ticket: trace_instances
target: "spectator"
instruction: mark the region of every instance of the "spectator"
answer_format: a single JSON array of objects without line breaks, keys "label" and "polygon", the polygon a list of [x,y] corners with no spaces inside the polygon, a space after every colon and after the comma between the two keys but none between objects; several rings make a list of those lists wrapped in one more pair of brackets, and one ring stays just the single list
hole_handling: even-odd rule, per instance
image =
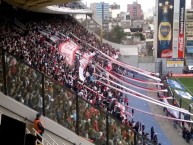
[{"label": "spectator", "polygon": [[34,124],[34,128],[38,134],[37,135],[38,144],[41,144],[42,140],[42,137],[44,132],[44,128],[40,119],[41,118],[41,114],[39,112],[36,116],[36,120],[35,118],[34,122],[33,126]]},{"label": "spectator", "polygon": [[151,129],[150,133],[151,131],[151,140],[153,141],[155,131],[154,133],[154,129],[152,125]]}]

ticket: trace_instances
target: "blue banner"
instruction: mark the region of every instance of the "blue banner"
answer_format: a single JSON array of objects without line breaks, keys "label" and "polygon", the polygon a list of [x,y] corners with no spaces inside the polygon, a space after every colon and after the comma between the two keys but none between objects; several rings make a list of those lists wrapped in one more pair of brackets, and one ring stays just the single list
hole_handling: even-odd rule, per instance
[{"label": "blue banner", "polygon": [[177,90],[175,90],[176,93],[179,97],[191,100],[193,100],[193,98],[188,92]]},{"label": "blue banner", "polygon": [[186,89],[182,86],[184,85],[182,85],[178,82],[170,79],[167,79],[167,83],[173,88],[182,89],[180,90],[184,90]]}]

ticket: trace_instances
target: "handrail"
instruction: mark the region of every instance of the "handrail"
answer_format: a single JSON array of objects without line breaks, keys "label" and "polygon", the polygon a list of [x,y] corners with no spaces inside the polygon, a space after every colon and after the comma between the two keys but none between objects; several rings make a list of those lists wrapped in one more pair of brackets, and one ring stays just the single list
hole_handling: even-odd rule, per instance
[{"label": "handrail", "polygon": [[[42,142],[37,139],[36,141],[36,145],[37,145],[37,143],[44,145],[52,145],[42,136],[33,128],[33,130],[35,134],[35,135],[39,135],[39,136],[42,140]],[[47,144],[44,144],[44,140],[46,143]]]},{"label": "handrail", "polygon": [[[30,123],[34,123],[32,121],[27,118],[24,117],[19,114],[15,113],[14,111],[4,107],[5,106],[0,105],[0,107],[2,107],[8,110],[13,113],[14,113],[19,116],[25,119],[25,121],[29,121]],[[45,130],[46,130],[57,136],[70,143],[73,144],[73,142],[69,141],[68,138],[64,138],[56,134],[50,130],[49,130],[45,128]],[[3,114],[2,111],[1,113]],[[65,145],[64,142],[63,144]],[[30,133],[31,133],[31,132],[30,131]]]},{"label": "handrail", "polygon": [[27,127],[26,130],[29,134],[31,133],[29,129]]},{"label": "handrail", "polygon": [[1,120],[2,114],[3,114],[1,110],[0,111],[0,123],[1,125]]},{"label": "handrail", "polygon": [[[58,143],[56,143],[56,142],[50,135],[46,134],[53,142],[52,145],[58,145]],[[31,133],[29,129],[27,128],[25,129],[28,131],[26,132]],[[35,129],[33,127],[33,129],[35,132],[36,133]],[[39,135],[38,132],[37,134]],[[41,135],[41,137],[42,137],[42,136]]]},{"label": "handrail", "polygon": [[53,142],[53,145],[58,145],[58,143],[56,143],[56,142],[50,135],[46,134]]}]

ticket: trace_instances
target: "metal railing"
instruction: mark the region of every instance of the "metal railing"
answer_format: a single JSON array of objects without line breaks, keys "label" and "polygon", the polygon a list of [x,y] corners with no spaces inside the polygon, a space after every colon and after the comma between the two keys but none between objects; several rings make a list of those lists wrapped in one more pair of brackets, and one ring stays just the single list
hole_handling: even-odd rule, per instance
[{"label": "metal railing", "polygon": [[48,138],[52,140],[52,145],[58,145],[58,144],[50,135],[46,134],[48,137]]},{"label": "metal railing", "polygon": [[[120,121],[110,114],[106,112],[99,107],[92,104],[87,100],[77,95],[72,89],[68,88],[54,80],[49,77],[43,73],[24,62],[19,58],[16,57],[2,49],[0,49],[0,59],[3,63],[0,63],[0,69],[2,69],[2,73],[0,73],[0,85],[1,83],[0,89],[4,94],[11,97],[29,107],[41,113],[45,116],[53,120],[84,138],[92,139],[94,144],[99,145],[104,144],[109,145],[110,143],[117,134],[122,134],[127,131],[127,135],[124,139],[122,136],[118,136],[118,140],[122,142],[126,142],[128,144],[140,145],[143,143],[147,143],[151,145],[155,144],[134,130],[130,127],[124,124]],[[113,126],[116,126],[117,130],[115,133],[113,130]],[[29,80],[29,83],[21,83],[26,81],[24,80]],[[90,113],[90,111],[94,111],[94,113]],[[99,124],[95,127],[94,124]]]},{"label": "metal railing", "polygon": [[[171,96],[173,99],[173,101],[168,103],[172,103],[170,104],[174,105],[174,100],[176,100],[176,103],[178,104],[176,104],[179,108],[183,108],[187,110],[191,113],[192,113],[192,107],[190,102],[190,104],[180,97],[178,95],[174,90],[175,89],[171,88],[170,84],[168,83],[164,86],[167,86],[168,93],[167,96]],[[184,126],[188,127],[186,126],[190,127],[189,124],[190,123],[183,122],[183,123],[181,122],[177,122],[177,123],[182,130],[183,130]],[[184,116],[180,111],[179,115],[179,119],[184,118]],[[192,120],[193,118],[188,118]],[[172,113],[171,115],[173,115]]]},{"label": "metal railing", "polygon": [[[39,141],[36,142],[36,145],[37,145],[38,142],[38,145],[40,145],[40,143],[43,145],[59,145],[50,135],[46,134],[46,136],[53,142],[51,143],[42,136],[40,135],[42,139],[44,142],[43,143]],[[31,129],[35,132],[34,133],[30,133],[32,132],[27,128],[26,129],[26,134],[34,134],[36,137],[37,133],[39,135],[35,129],[33,128]],[[0,109],[0,123],[1,121],[1,116],[3,113]],[[62,144],[65,145],[65,143]]]},{"label": "metal railing", "polygon": [[[39,144],[43,145],[59,145],[57,143],[55,144],[55,141],[47,134],[49,137],[53,142],[53,144],[50,143],[42,136],[33,128],[31,129],[34,131],[34,135],[37,136],[38,135],[42,140],[43,141],[39,141],[37,138],[36,143],[36,145],[41,145]],[[27,128],[26,129],[27,133],[31,134],[30,130]]]},{"label": "metal railing", "polygon": [[36,141],[36,145],[40,144],[43,145],[50,145],[52,144],[48,141],[42,136],[33,128],[33,130],[36,137],[37,135],[43,140],[41,141],[37,139]]}]

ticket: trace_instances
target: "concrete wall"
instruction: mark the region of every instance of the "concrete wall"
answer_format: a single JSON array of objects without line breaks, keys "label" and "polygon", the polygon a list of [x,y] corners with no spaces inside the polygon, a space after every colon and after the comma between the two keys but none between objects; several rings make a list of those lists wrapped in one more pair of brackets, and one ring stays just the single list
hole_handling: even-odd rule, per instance
[{"label": "concrete wall", "polygon": [[[123,50],[127,49],[127,54],[123,54],[126,55],[138,55],[138,46],[136,45],[124,45],[111,42],[107,40],[103,39],[102,41],[103,43],[107,43],[112,46],[115,50],[120,50],[121,52],[121,49],[125,49]],[[99,38],[100,40],[99,36],[95,35]]]},{"label": "concrete wall", "polygon": [[147,60],[146,58],[142,59],[140,58],[142,57],[134,56],[128,56],[120,55],[119,58],[120,61],[126,63],[135,67],[137,67],[151,72],[155,72],[158,73],[160,68],[159,67],[159,63],[160,59],[158,62],[154,62],[154,58],[152,57],[147,57]]},{"label": "concrete wall", "polygon": [[157,74],[157,71],[155,67],[156,65],[156,63],[138,63],[138,67],[144,70],[152,72],[156,72]]},{"label": "concrete wall", "polygon": [[[0,111],[4,114],[11,117],[19,120],[26,123],[29,128],[32,127],[32,122],[35,118],[37,112],[29,108],[22,104],[7,96],[6,96],[0,92]],[[93,144],[84,139],[79,136],[78,136],[73,132],[67,129],[55,122],[45,117],[41,117],[42,121],[46,129],[45,135],[45,137],[47,132],[54,140],[56,140],[59,145],[63,145],[64,142],[65,144],[66,145],[71,145],[74,143],[76,143],[78,145],[93,145]],[[66,141],[69,140],[70,142]],[[27,118],[27,120],[24,119]],[[68,140],[63,140],[66,139]]]},{"label": "concrete wall", "polygon": [[169,72],[167,71],[172,71],[174,73],[181,73],[179,74],[183,73],[183,67],[167,67],[166,63],[166,59],[156,59],[160,61],[162,60],[162,73],[165,74]]},{"label": "concrete wall", "polygon": [[160,65],[159,64],[161,60],[162,60],[162,72],[163,74],[167,74],[169,72],[167,71],[172,71],[174,73],[181,73],[179,74],[183,73],[183,67],[177,67],[179,68],[173,67],[167,67],[166,64],[166,59],[158,59],[157,58],[156,62],[151,63],[145,62],[144,63],[140,62],[139,62],[137,67],[141,68],[142,69],[153,72],[158,73],[160,69]]},{"label": "concrete wall", "polygon": [[138,56],[125,56],[121,55],[120,57],[119,55],[119,61],[123,62],[130,65],[137,67],[138,65]]},{"label": "concrete wall", "polygon": [[[124,45],[116,43],[114,43],[104,39],[102,39],[102,40],[103,43],[107,43],[112,46],[115,50],[121,50],[119,51],[123,50],[125,53],[126,48],[127,49],[126,54],[121,54],[124,55],[138,55],[138,46],[136,45]],[[101,39],[100,36],[99,36],[91,30],[87,28],[86,28],[89,32],[94,34],[99,40]]]}]

